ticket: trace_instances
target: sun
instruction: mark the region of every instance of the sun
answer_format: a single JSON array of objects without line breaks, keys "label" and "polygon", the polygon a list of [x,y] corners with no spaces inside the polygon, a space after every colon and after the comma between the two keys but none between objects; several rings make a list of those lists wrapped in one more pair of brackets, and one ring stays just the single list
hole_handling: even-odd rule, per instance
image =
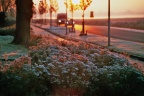
[{"label": "sun", "polygon": [[79,2],[79,0],[72,0],[73,5],[74,4],[78,4]]}]

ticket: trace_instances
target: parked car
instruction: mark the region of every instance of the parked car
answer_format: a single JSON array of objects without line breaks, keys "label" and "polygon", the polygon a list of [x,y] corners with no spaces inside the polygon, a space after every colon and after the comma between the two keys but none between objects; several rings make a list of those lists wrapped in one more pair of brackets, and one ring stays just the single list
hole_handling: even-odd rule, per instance
[{"label": "parked car", "polygon": [[65,24],[67,16],[66,13],[58,13],[57,16],[56,22],[58,26],[62,24]]},{"label": "parked car", "polygon": [[75,23],[73,19],[68,19],[66,23],[65,22],[65,27],[67,23],[67,26],[70,26],[68,25],[73,26],[75,25]]}]

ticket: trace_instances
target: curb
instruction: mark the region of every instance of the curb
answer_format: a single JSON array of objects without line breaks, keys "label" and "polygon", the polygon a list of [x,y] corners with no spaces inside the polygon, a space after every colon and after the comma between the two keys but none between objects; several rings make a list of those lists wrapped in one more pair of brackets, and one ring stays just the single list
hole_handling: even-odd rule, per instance
[{"label": "curb", "polygon": [[[80,41],[84,41],[83,40],[75,39],[66,37],[53,32],[51,30],[44,28],[39,27],[41,26],[32,25],[34,26],[44,30],[54,35],[64,39],[71,40],[76,42]],[[144,57],[143,57],[136,55],[127,53],[127,54],[130,58],[138,60],[144,62]],[[123,52],[117,50],[111,49],[107,47],[97,44],[90,42],[86,42],[89,43],[90,43],[101,46],[108,49],[112,52],[114,52],[122,54]]]}]

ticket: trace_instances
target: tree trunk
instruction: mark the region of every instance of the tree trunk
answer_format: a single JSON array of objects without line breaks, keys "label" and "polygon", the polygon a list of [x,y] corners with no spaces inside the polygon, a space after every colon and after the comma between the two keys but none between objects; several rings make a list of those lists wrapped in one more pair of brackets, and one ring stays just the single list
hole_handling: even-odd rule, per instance
[{"label": "tree trunk", "polygon": [[30,34],[30,21],[32,17],[32,8],[33,4],[32,0],[16,0],[16,13],[17,11],[16,16],[16,28],[14,38],[13,43],[25,45],[28,45],[29,44]]}]

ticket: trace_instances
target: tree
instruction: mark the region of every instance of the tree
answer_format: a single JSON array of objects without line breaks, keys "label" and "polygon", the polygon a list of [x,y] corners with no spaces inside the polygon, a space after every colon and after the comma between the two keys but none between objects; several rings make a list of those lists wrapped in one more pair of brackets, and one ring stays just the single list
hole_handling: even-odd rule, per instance
[{"label": "tree", "polygon": [[82,27],[82,31],[80,35],[81,36],[82,35],[87,35],[87,33],[85,34],[85,30],[84,23],[85,25],[84,18],[84,12],[87,8],[89,5],[90,7],[90,5],[92,1],[93,0],[80,0],[80,7],[83,12],[82,18],[83,16]]},{"label": "tree", "polygon": [[50,6],[49,11],[50,9],[49,13],[50,11],[50,29],[52,25],[52,12],[57,12],[58,8],[59,9],[57,0],[50,0]]},{"label": "tree", "polygon": [[5,25],[6,13],[9,7],[10,8],[12,5],[14,0],[0,0],[0,27],[4,27]]},{"label": "tree", "polygon": [[[68,5],[68,7],[70,11],[72,14],[72,23],[73,21],[73,15],[74,11],[81,9],[80,8],[79,4],[77,3],[79,2],[74,2],[73,0],[69,0]],[[74,30],[74,26],[72,24],[72,32]]]},{"label": "tree", "polygon": [[0,11],[6,12],[8,8],[11,4],[12,0],[0,0],[0,7],[1,7]]},{"label": "tree", "polygon": [[73,17],[73,12],[80,9],[80,7],[78,3],[77,1],[77,3],[72,0],[69,0],[68,4],[69,2],[68,7],[70,11],[71,13],[72,11],[72,19]]},{"label": "tree", "polygon": [[42,1],[41,0],[38,7],[39,11],[40,15],[41,15],[47,12],[47,9],[46,11],[47,7],[46,5],[48,5]]},{"label": "tree", "polygon": [[16,0],[15,4],[16,2],[16,28],[14,38],[13,43],[25,45],[28,45],[29,44],[30,34],[30,21],[32,17],[32,8],[33,4],[32,0]]},{"label": "tree", "polygon": [[[39,14],[42,16],[45,12],[45,24],[46,22],[46,14],[48,11],[48,5],[46,1],[46,0],[43,1],[45,2],[41,1],[39,3],[39,7],[38,5]],[[43,18],[41,21],[41,25],[43,22]]]}]

